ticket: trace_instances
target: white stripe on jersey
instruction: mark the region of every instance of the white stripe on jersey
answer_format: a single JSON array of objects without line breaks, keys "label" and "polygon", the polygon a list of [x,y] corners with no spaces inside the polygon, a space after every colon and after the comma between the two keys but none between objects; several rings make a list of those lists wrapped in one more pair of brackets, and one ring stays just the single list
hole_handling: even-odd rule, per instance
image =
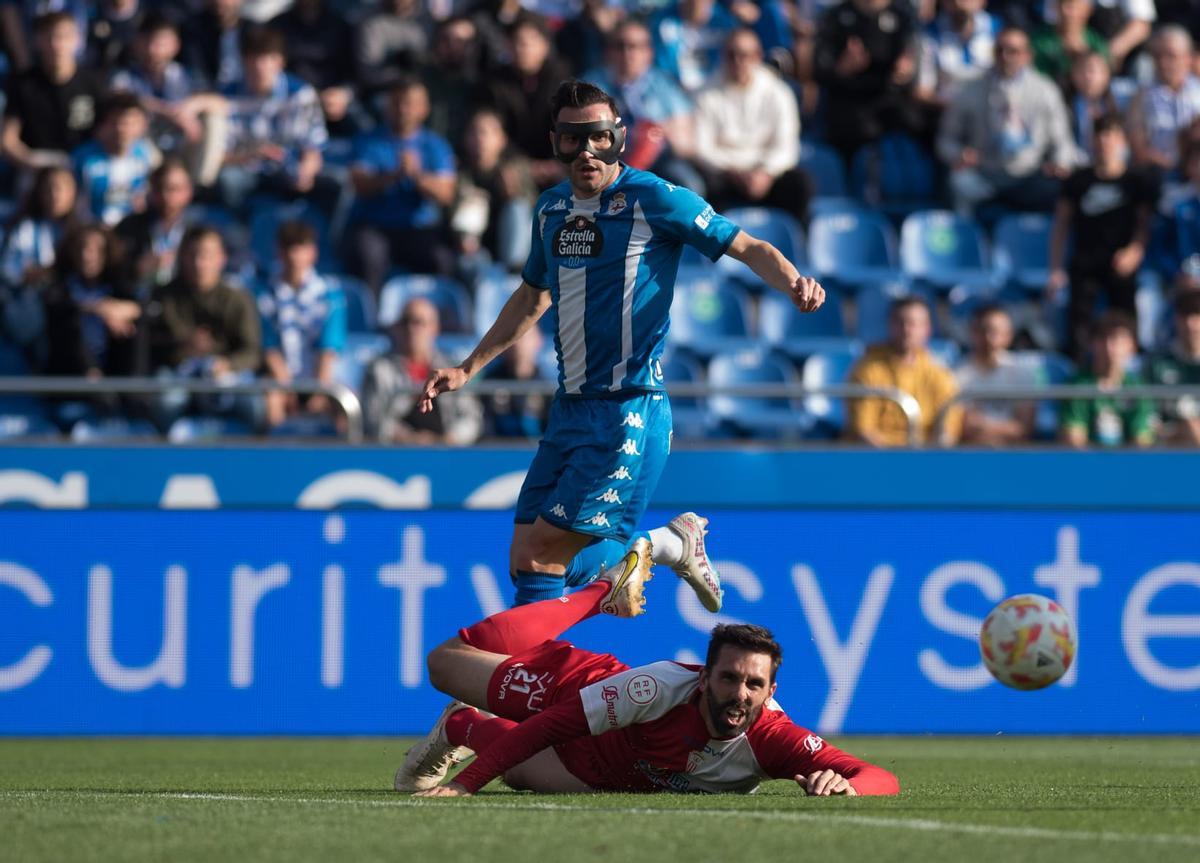
[{"label": "white stripe on jersey", "polygon": [[635,202],[633,210],[633,223],[626,252],[622,308],[621,335],[621,358],[614,368],[610,390],[619,390],[627,372],[628,361],[633,351],[633,294],[639,268],[645,248],[651,238],[651,231],[640,204]]},{"label": "white stripe on jersey", "polygon": [[[558,333],[563,365],[563,379],[564,393],[578,394],[587,377],[586,314],[587,267],[571,268],[559,267]],[[579,200],[572,196],[572,207],[567,216],[568,220],[574,216],[583,215],[594,221],[600,205],[600,194],[589,199]]]}]

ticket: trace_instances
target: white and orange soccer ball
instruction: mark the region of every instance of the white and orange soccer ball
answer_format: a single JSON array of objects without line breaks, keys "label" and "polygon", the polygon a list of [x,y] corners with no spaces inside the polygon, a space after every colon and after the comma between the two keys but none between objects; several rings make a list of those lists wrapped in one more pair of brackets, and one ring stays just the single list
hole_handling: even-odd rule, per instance
[{"label": "white and orange soccer ball", "polygon": [[1006,599],[994,608],[984,620],[980,633],[980,647],[983,660],[990,673],[1002,684],[1020,690],[1037,690],[1053,684],[1067,672],[1076,654],[1076,635],[1074,625],[1064,609],[1052,599],[1035,594],[1023,594]]}]

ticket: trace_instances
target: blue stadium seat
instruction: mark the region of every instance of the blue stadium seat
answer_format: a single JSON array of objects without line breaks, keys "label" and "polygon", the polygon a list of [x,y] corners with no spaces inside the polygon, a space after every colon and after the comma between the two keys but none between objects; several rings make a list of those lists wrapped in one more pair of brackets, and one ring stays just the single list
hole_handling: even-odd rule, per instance
[{"label": "blue stadium seat", "polygon": [[801,147],[798,167],[806,173],[811,180],[814,198],[839,197],[847,196],[847,187],[845,167],[841,157],[833,150],[827,146],[806,140],[801,142]]},{"label": "blue stadium seat", "polygon": [[[722,427],[738,435],[777,438],[794,438],[802,436],[806,429],[805,417],[798,400],[713,394],[709,402],[713,416]],[[744,384],[798,384],[798,377],[792,364],[782,357],[762,348],[750,348],[745,350],[716,354],[709,364],[709,384],[715,387]]]},{"label": "blue stadium seat", "polygon": [[60,434],[58,428],[46,418],[39,409],[35,408],[29,411],[9,412],[6,408],[0,412],[0,440],[9,440],[38,437],[56,437]]},{"label": "blue stadium seat", "polygon": [[1038,213],[1018,213],[1006,215],[1000,219],[993,232],[993,263],[1001,278],[1007,283],[1030,292],[1041,292],[1045,287],[1049,272],[1049,243],[1052,221],[1049,216]]},{"label": "blue stadium seat", "polygon": [[813,313],[800,313],[788,298],[781,294],[773,291],[762,296],[759,308],[759,335],[767,343],[783,351],[793,358],[803,357],[820,350],[838,347],[845,340],[846,332],[842,316],[842,299],[837,289],[831,286],[826,288],[827,296],[825,306]]},{"label": "blue stadium seat", "polygon": [[370,333],[376,329],[376,307],[374,297],[368,286],[361,280],[350,276],[323,274],[323,278],[328,282],[341,288],[346,301],[347,323],[347,331],[353,333]]},{"label": "blue stadium seat", "polygon": [[900,257],[903,271],[912,280],[940,291],[948,291],[955,286],[962,285],[973,289],[988,290],[996,287],[994,275],[989,271],[987,255],[983,235],[976,224],[948,211],[929,210],[913,213],[906,218],[901,226]]},{"label": "blue stadium seat", "polygon": [[347,336],[346,346],[339,356],[335,369],[335,379],[359,393],[366,370],[373,359],[389,352],[391,348],[391,340],[387,335],[380,333],[366,333],[350,332]]},{"label": "blue stadium seat", "polygon": [[721,284],[714,278],[701,279],[693,278],[684,283],[677,284],[671,309],[671,326],[668,332],[668,345],[685,349],[699,356],[707,357],[719,352],[744,348],[751,344],[749,326],[749,301],[743,289],[732,283]]},{"label": "blue stadium seat", "polygon": [[[1011,353],[1014,361],[1029,370],[1036,385],[1054,385],[1068,383],[1076,373],[1076,367],[1071,360],[1059,354],[1039,351],[1020,351]],[[1035,438],[1041,440],[1055,440],[1058,435],[1060,401],[1043,400],[1038,402],[1035,418]]]},{"label": "blue stadium seat", "polygon": [[318,267],[321,271],[337,272],[341,270],[333,245],[328,220],[318,207],[303,200],[287,203],[266,199],[256,199],[251,209],[249,249],[260,271],[266,273],[274,272],[276,268],[277,252],[276,236],[280,225],[285,222],[297,220],[307,222],[316,229],[319,249]]},{"label": "blue stadium seat", "polygon": [[856,319],[855,335],[868,344],[885,341],[888,336],[888,318],[891,305],[895,300],[912,295],[920,296],[930,307],[931,315],[933,311],[932,299],[926,291],[919,287],[911,286],[904,282],[884,282],[864,285],[855,295]]},{"label": "blue stadium seat", "polygon": [[827,287],[832,284],[853,288],[866,284],[901,278],[897,256],[895,232],[890,223],[882,216],[875,212],[860,210],[813,216],[809,228],[809,258],[814,271]]},{"label": "blue stadium seat", "polygon": [[959,363],[962,352],[959,345],[955,341],[948,339],[934,338],[929,341],[927,348],[932,357],[947,368],[952,369]]},{"label": "blue stadium seat", "polygon": [[852,194],[871,204],[890,216],[903,217],[913,212],[933,206],[936,198],[937,170],[930,154],[913,138],[901,133],[891,133],[857,151],[851,161],[849,184]]},{"label": "blue stadium seat", "polygon": [[[808,264],[803,230],[799,223],[786,212],[766,207],[732,208],[724,214],[751,236],[771,243],[790,261],[802,271]],[[766,289],[762,281],[745,265],[727,255],[717,260],[717,269],[724,276],[740,283],[751,290],[758,291]]]},{"label": "blue stadium seat", "polygon": [[836,197],[815,197],[809,203],[809,217],[846,213],[874,212],[859,199],[846,196]]},{"label": "blue stadium seat", "polygon": [[474,312],[473,331],[481,337],[495,322],[501,310],[521,281],[519,276],[509,274],[505,269],[493,269],[484,270],[475,286],[474,297]]},{"label": "blue stadium seat", "polygon": [[466,359],[477,345],[479,340],[475,334],[441,334],[436,341],[436,348],[448,357],[452,362],[459,363]]},{"label": "blue stadium seat", "polygon": [[[706,438],[711,431],[712,421],[705,398],[697,396],[672,396],[671,403],[676,438],[693,440]],[[704,383],[705,373],[700,363],[685,354],[674,351],[667,351],[661,361],[663,376],[669,391],[673,383]]]},{"label": "blue stadium seat", "polygon": [[158,438],[158,432],[152,424],[145,420],[119,417],[110,417],[101,419],[84,419],[77,422],[72,426],[70,436],[73,441],[80,443],[98,443],[152,437]]},{"label": "blue stadium seat", "polygon": [[269,435],[273,437],[318,438],[331,438],[339,436],[334,420],[329,417],[309,414],[302,414],[290,417],[278,425],[270,429]]},{"label": "blue stadium seat", "polygon": [[470,297],[462,284],[449,278],[426,275],[403,274],[391,277],[381,288],[377,318],[377,325],[382,328],[390,327],[398,319],[405,304],[414,297],[426,297],[437,307],[440,317],[441,331],[447,333],[470,333],[475,329]]},{"label": "blue stadium seat", "polygon": [[173,422],[167,431],[167,438],[170,443],[177,444],[218,441],[226,438],[253,435],[253,430],[244,422],[232,418],[209,416],[182,417]]},{"label": "blue stadium seat", "polygon": [[[849,342],[840,349],[811,354],[801,366],[801,381],[805,387],[816,387],[845,383],[852,367],[862,355],[863,345],[859,342]],[[844,427],[846,414],[844,400],[823,395],[809,395],[804,398],[803,407],[809,422],[809,436],[823,438],[835,438],[840,436]]]}]

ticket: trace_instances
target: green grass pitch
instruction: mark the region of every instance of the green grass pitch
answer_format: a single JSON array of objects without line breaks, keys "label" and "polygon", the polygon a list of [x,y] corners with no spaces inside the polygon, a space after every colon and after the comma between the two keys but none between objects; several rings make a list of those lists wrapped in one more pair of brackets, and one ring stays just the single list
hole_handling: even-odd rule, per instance
[{"label": "green grass pitch", "polygon": [[391,775],[410,741],[395,739],[200,739],[0,740],[0,861],[339,861],[520,861],[524,863],[572,863],[576,861],[839,860],[986,861],[1200,861],[1200,740],[1183,738],[992,738],[848,738],[837,743],[899,774],[904,790],[898,798],[806,798],[789,782],[768,783],[754,796],[603,795],[543,796],[513,793],[496,783],[473,799],[418,801],[390,791]]}]

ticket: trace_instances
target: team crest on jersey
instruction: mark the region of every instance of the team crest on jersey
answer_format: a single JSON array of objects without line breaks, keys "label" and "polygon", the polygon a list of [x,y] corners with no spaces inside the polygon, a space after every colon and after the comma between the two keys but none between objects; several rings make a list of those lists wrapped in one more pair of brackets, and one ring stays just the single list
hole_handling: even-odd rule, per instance
[{"label": "team crest on jersey", "polygon": [[627,206],[625,195],[622,191],[612,195],[608,205],[607,214],[611,216],[617,215],[624,210]]},{"label": "team crest on jersey", "polygon": [[583,266],[582,259],[575,263],[573,259],[596,258],[603,252],[603,235],[593,221],[581,215],[569,216],[565,223],[555,234],[553,242],[553,257],[568,259],[565,266]]},{"label": "team crest on jersey", "polygon": [[657,697],[659,690],[658,681],[653,677],[646,674],[639,674],[631,679],[627,685],[627,695],[632,702],[641,705],[649,704]]},{"label": "team crest on jersey", "polygon": [[814,734],[810,734],[804,739],[803,743],[804,747],[811,753],[815,754],[823,748],[824,744],[823,739]]}]

